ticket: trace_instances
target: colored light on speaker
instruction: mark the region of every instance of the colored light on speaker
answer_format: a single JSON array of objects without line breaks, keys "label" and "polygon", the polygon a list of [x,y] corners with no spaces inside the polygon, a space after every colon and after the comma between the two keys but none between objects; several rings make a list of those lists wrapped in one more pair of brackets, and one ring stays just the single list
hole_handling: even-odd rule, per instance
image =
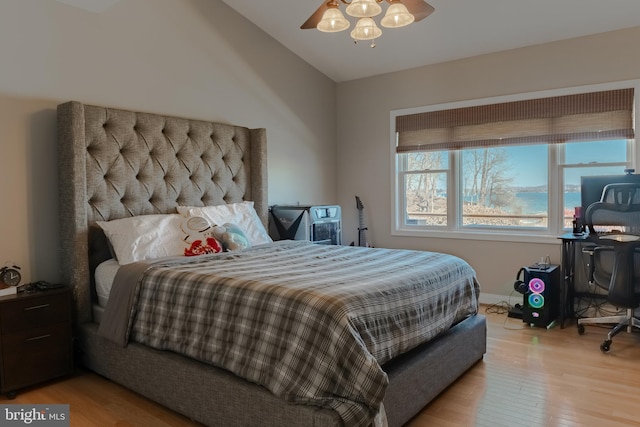
[{"label": "colored light on speaker", "polygon": [[529,281],[529,288],[531,292],[539,294],[543,293],[545,289],[545,284],[543,280],[539,278],[534,278]]},{"label": "colored light on speaker", "polygon": [[529,306],[535,309],[543,308],[544,304],[544,298],[545,297],[540,294],[533,293],[528,296],[528,300]]}]

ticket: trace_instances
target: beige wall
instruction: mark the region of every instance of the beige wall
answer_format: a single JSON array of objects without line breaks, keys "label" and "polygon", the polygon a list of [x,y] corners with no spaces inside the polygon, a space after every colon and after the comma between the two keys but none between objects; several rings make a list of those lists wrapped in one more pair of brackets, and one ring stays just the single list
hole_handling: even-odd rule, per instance
[{"label": "beige wall", "polygon": [[336,186],[335,145],[335,83],[283,47],[218,0],[121,0],[102,13],[88,12],[50,0],[3,0],[0,4],[0,201],[0,266],[10,260],[22,267],[25,280],[58,280],[58,254],[56,136],[55,108],[58,103],[73,100],[100,105],[217,121],[267,129],[270,203],[306,202],[335,203]]},{"label": "beige wall", "polygon": [[[378,246],[401,247],[444,251],[464,257],[477,269],[484,293],[509,295],[517,268],[548,254],[557,263],[561,253],[558,245],[396,237],[391,236],[389,112],[396,109],[541,90],[640,78],[640,59],[634,53],[640,38],[640,28],[488,55],[344,83],[336,85],[218,0],[123,0],[98,15],[52,1],[32,0],[5,0],[0,3],[0,152],[1,171],[0,264],[11,260],[23,267],[25,280],[58,279],[57,175],[56,171],[55,106],[67,100],[267,128],[269,143],[269,180],[270,203],[339,203],[343,206],[345,243],[356,239],[357,216],[354,195],[362,197],[373,243]],[[361,105],[367,105],[366,113],[357,113]]]},{"label": "beige wall", "polygon": [[357,217],[354,195],[358,195],[365,205],[371,239],[376,246],[401,247],[441,251],[456,254],[468,261],[477,270],[484,294],[510,295],[517,270],[549,254],[553,263],[560,263],[560,247],[558,242],[539,244],[433,238],[395,237],[391,235],[390,132],[390,111],[397,109],[600,83],[628,80],[640,78],[640,56],[634,54],[640,43],[640,27],[631,29],[497,53],[338,84],[338,157],[339,201],[343,206],[345,241],[356,239]]}]

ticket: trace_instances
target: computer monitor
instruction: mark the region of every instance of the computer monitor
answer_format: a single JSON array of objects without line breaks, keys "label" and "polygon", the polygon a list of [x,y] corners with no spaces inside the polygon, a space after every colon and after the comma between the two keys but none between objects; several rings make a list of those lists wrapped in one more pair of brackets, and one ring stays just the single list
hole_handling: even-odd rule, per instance
[{"label": "computer monitor", "polygon": [[581,220],[584,225],[586,210],[591,204],[601,200],[603,190],[606,185],[616,183],[640,183],[640,174],[626,174],[622,175],[611,175],[589,176],[581,176],[581,196],[582,216]]}]

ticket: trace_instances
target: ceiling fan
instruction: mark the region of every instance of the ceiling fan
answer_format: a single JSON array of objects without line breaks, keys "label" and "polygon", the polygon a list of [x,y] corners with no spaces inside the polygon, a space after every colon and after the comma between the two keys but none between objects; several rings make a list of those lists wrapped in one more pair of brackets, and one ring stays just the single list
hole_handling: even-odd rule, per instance
[{"label": "ceiling fan", "polygon": [[[381,19],[381,25],[388,28],[399,28],[424,19],[436,10],[423,0],[324,0],[318,9],[302,24],[301,29],[309,29],[316,28],[321,31],[328,32],[336,32],[345,30],[351,25],[339,9],[341,3],[347,6],[346,11],[348,15],[359,19],[351,35],[356,40],[372,40],[381,35],[381,31],[372,18],[381,13],[382,9],[379,4],[386,1],[389,5],[386,15]],[[376,46],[372,42],[372,47]]]}]

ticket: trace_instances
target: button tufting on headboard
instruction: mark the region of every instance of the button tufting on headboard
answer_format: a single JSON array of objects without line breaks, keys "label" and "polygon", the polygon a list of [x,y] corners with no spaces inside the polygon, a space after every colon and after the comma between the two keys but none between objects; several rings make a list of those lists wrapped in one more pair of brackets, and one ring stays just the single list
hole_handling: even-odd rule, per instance
[{"label": "button tufting on headboard", "polygon": [[61,269],[64,281],[74,287],[78,319],[83,322],[91,318],[87,284],[90,280],[92,269],[109,254],[104,235],[93,224],[98,220],[110,220],[128,216],[157,213],[174,213],[177,205],[210,205],[251,200],[265,226],[268,218],[266,167],[266,131],[262,129],[249,129],[245,127],[86,105],[76,102],[69,102],[58,106],[59,178],[61,232]]}]

